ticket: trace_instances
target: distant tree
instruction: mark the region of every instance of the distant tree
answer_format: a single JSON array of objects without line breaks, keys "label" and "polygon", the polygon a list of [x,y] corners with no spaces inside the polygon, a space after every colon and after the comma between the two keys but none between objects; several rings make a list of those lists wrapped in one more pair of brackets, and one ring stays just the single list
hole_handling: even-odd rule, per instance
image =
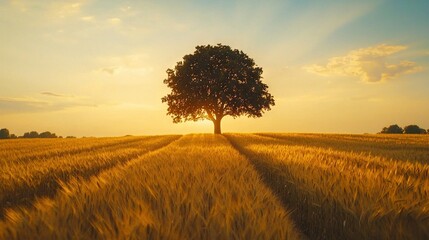
[{"label": "distant tree", "polygon": [[23,137],[26,138],[38,138],[39,136],[38,132],[34,131],[30,131],[32,132],[28,132],[24,133]]},{"label": "distant tree", "polygon": [[178,62],[174,69],[167,69],[168,78],[163,81],[167,86],[172,89],[171,93],[162,98],[162,102],[166,102],[168,106],[167,114],[172,116],[174,123],[185,121],[195,121],[203,119],[211,120],[214,124],[214,134],[221,134],[221,120],[226,116],[231,116],[234,118],[243,115],[250,117],[261,117],[263,112],[270,110],[270,106],[274,106],[275,102],[273,96],[267,91],[268,86],[261,81],[263,70],[255,64],[254,60],[250,58],[243,52],[224,45],[219,44],[215,46],[208,45],[206,46],[197,46],[193,54],[185,55],[182,61]]},{"label": "distant tree", "polygon": [[1,129],[0,130],[0,139],[8,139],[10,137],[9,134],[9,130],[5,128]]},{"label": "distant tree", "polygon": [[77,138],[74,136],[68,136],[65,138]]},{"label": "distant tree", "polygon": [[50,138],[51,134],[50,132],[43,132],[39,134],[39,138]]},{"label": "distant tree", "polygon": [[52,133],[48,131],[44,132],[43,132],[39,134],[39,137],[42,138],[57,138],[56,134],[54,133]]},{"label": "distant tree", "polygon": [[404,128],[404,133],[407,134],[419,134],[423,133],[423,131],[421,131],[425,129],[421,129],[419,126],[415,125],[409,125],[405,127]]},{"label": "distant tree", "polygon": [[10,137],[12,139],[16,139],[18,137],[14,134],[11,134]]},{"label": "distant tree", "polygon": [[426,130],[422,128],[420,130],[422,135],[423,134],[427,134],[428,133],[427,130]]},{"label": "distant tree", "polygon": [[396,124],[392,125],[388,126],[390,127],[384,127],[380,133],[389,134],[401,134],[403,133],[403,129]]},{"label": "distant tree", "polygon": [[39,136],[38,132],[36,131],[31,131],[30,134],[30,138],[38,138]]}]

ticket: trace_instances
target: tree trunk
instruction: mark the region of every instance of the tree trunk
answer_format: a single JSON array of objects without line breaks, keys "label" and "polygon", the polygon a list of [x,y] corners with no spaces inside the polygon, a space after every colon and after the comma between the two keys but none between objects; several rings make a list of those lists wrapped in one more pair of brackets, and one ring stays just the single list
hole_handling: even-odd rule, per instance
[{"label": "tree trunk", "polygon": [[213,119],[214,127],[214,134],[221,134],[221,119],[215,119],[214,121]]}]

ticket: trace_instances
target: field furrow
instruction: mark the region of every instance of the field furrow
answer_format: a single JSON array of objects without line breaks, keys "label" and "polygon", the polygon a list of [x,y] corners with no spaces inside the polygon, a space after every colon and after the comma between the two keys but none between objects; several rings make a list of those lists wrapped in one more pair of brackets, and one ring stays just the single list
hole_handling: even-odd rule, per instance
[{"label": "field furrow", "polygon": [[366,135],[314,134],[296,134],[274,133],[261,133],[260,136],[270,137],[282,140],[289,145],[316,147],[331,149],[341,151],[346,151],[356,153],[361,153],[366,155],[377,156],[402,162],[404,161],[417,162],[425,164],[429,164],[429,135],[413,135],[409,136],[405,135],[385,135]]},{"label": "field furrow", "polygon": [[118,147],[123,144],[125,145],[134,142],[141,141],[143,137],[122,137],[120,138],[98,138],[95,140],[90,138],[78,139],[19,139],[19,144],[16,144],[16,139],[12,140],[2,141],[7,143],[0,145],[0,168],[16,161],[20,164],[31,161],[46,160],[52,157],[60,157],[75,154],[79,154],[109,147]]},{"label": "field furrow", "polygon": [[[12,161],[5,164],[0,169],[0,182],[2,182],[0,189],[0,218],[3,217],[5,209],[13,207],[30,205],[36,197],[53,196],[60,186],[60,181],[64,182],[74,177],[88,178],[105,170],[130,160],[155,149],[160,148],[177,139],[180,136],[155,136],[151,137],[146,137],[124,141],[119,139],[116,145],[111,143],[99,145],[92,143],[88,144],[93,147],[85,147],[84,143],[79,149],[86,149],[72,154],[65,154],[51,155],[37,161]],[[96,142],[98,140],[91,140]],[[59,151],[63,153],[66,151]]]},{"label": "field furrow", "polygon": [[309,144],[297,144],[291,138],[282,139],[253,135],[227,134],[227,137],[234,146],[249,158],[263,178],[265,182],[280,198],[285,205],[293,210],[293,218],[300,229],[312,239],[429,239],[429,165],[407,161],[392,161],[382,157],[348,151],[332,150],[336,148],[319,147]]},{"label": "field furrow", "polygon": [[247,159],[233,148],[223,136],[207,135],[188,135],[159,150],[140,156],[127,164],[118,166],[102,173],[86,181],[76,180],[62,185],[62,190],[52,199],[39,200],[31,210],[11,210],[7,212],[7,221],[0,223],[0,238],[11,239],[35,238],[40,239],[299,239],[300,235],[289,219],[289,214],[272,193],[262,182],[259,176]]}]

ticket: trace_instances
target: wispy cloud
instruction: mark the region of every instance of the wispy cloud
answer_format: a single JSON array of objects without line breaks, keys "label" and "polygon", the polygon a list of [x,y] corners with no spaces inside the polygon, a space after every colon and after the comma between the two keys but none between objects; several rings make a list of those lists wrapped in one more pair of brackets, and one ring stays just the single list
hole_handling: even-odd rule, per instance
[{"label": "wispy cloud", "polygon": [[111,75],[126,74],[138,75],[140,76],[145,75],[153,71],[153,67],[146,65],[148,56],[143,54],[132,54],[134,55],[129,55],[113,57],[105,57],[98,59],[98,60],[102,66],[95,71],[98,72]]},{"label": "wispy cloud", "polygon": [[132,7],[128,5],[126,6],[120,7],[120,11],[125,12],[130,12],[132,8]]},{"label": "wispy cloud", "polygon": [[56,1],[43,1],[21,0],[14,0],[10,2],[10,6],[22,12],[26,12],[39,13],[45,15],[46,17],[65,18],[77,15],[77,14],[81,13],[83,7],[87,4],[88,0]]},{"label": "wispy cloud", "polygon": [[37,99],[31,98],[27,98],[7,97],[1,97],[0,100],[0,113],[5,114],[11,113],[30,112],[40,111],[40,110],[45,108],[49,106],[49,102]]},{"label": "wispy cloud", "polygon": [[49,103],[45,101],[32,98],[28,98],[10,97],[0,97],[0,102],[5,103],[22,103],[35,106],[43,106]]},{"label": "wispy cloud", "polygon": [[59,94],[51,92],[43,92],[40,94],[47,96],[56,97],[60,97],[64,98],[65,97],[71,97],[66,95],[60,94]]},{"label": "wispy cloud", "polygon": [[51,10],[55,17],[64,18],[72,16],[77,14],[81,12],[81,10],[82,6],[87,2],[84,0],[81,0],[77,1],[68,1],[64,2],[62,1],[56,2],[52,5]]},{"label": "wispy cloud", "polygon": [[84,16],[80,18],[82,21],[89,22],[93,22],[95,19],[95,17],[93,16]]},{"label": "wispy cloud", "polygon": [[121,24],[122,22],[123,21],[119,18],[115,17],[114,18],[110,18],[107,20],[110,25],[113,26],[117,26]]},{"label": "wispy cloud", "polygon": [[106,73],[111,75],[115,74],[115,73],[117,69],[117,67],[113,66],[111,67],[103,67],[98,70],[101,72]]},{"label": "wispy cloud", "polygon": [[[74,97],[69,95],[65,95],[48,92],[42,92],[40,97],[34,97],[30,96],[26,97],[0,97],[0,113],[4,114],[17,113],[40,112],[53,111],[57,111],[77,107],[97,107],[96,104],[91,102],[90,99],[83,97]],[[55,100],[51,99],[55,96]]]},{"label": "wispy cloud", "polygon": [[317,65],[317,64],[305,66],[304,69],[311,72],[326,76],[331,76],[336,75],[358,77],[365,82],[375,82],[386,81],[404,74],[409,74],[417,72],[421,70],[421,67],[415,62],[403,60],[397,63],[390,63],[389,57],[394,54],[406,50],[408,46],[400,45],[392,45],[383,44],[375,46],[354,50],[343,56],[330,58],[326,65]]}]

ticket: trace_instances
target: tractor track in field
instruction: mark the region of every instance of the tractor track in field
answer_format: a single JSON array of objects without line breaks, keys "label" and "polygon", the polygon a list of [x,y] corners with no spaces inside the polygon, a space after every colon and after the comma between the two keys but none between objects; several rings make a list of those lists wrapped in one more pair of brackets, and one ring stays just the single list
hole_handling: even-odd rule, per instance
[{"label": "tractor track in field", "polygon": [[[369,215],[359,215],[359,212],[354,212],[340,201],[335,198],[330,198],[324,193],[307,188],[298,181],[293,180],[293,174],[289,168],[283,165],[271,162],[252,150],[248,149],[246,143],[241,141],[240,136],[226,135],[225,136],[234,148],[246,157],[261,177],[264,183],[279,199],[285,209],[292,209],[291,216],[296,225],[301,232],[307,235],[309,239],[421,239],[427,239],[427,227],[424,226],[424,221],[419,218],[419,215],[410,215],[411,211],[404,211],[404,213],[397,213],[390,211],[381,217],[377,217],[370,218]],[[389,229],[386,235],[378,226],[383,226]],[[403,236],[401,238],[393,237],[399,235]],[[391,235],[393,231],[395,235]]]},{"label": "tractor track in field", "polygon": [[[331,239],[326,237],[326,234],[323,230],[319,231],[313,231],[309,231],[309,223],[306,219],[302,219],[299,212],[303,209],[297,209],[295,205],[291,205],[291,203],[288,199],[289,194],[294,193],[300,190],[291,182],[286,181],[282,175],[278,174],[271,168],[262,163],[259,159],[252,155],[236,142],[235,142],[231,136],[224,135],[230,144],[241,154],[247,159],[261,178],[264,184],[277,198],[281,204],[285,211],[291,211],[291,215],[292,219],[302,234],[304,239]],[[285,182],[290,184],[286,185],[284,184]]]},{"label": "tractor track in field", "polygon": [[[45,176],[41,183],[35,187],[33,191],[30,191],[24,186],[14,189],[14,194],[12,195],[3,196],[0,200],[0,221],[5,220],[6,209],[23,208],[31,207],[34,202],[37,198],[45,198],[43,197],[53,198],[61,187],[61,182],[67,182],[73,178],[79,178],[86,180],[114,168],[127,163],[143,155],[162,149],[183,137],[178,135],[178,136],[165,143],[159,145],[150,149],[146,149],[139,152],[129,154],[119,161],[114,162],[91,169],[87,171],[80,171],[76,170],[65,174],[61,174],[57,176]],[[111,147],[115,149],[121,146],[148,140],[148,138],[139,139],[125,142],[121,142],[117,145],[113,144],[106,144],[103,146],[96,146],[95,148],[91,148],[84,151],[75,152],[73,155],[77,155],[82,153]],[[52,158],[57,156],[51,156]]]},{"label": "tractor track in field", "polygon": [[[381,157],[394,161],[403,162],[403,161],[416,162],[424,164],[428,164],[429,160],[429,149],[426,145],[419,143],[414,144],[411,146],[400,144],[390,140],[380,145],[375,145],[370,142],[366,142],[358,139],[359,138],[350,138],[344,139],[334,136],[327,135],[325,136],[307,136],[303,135],[299,136],[293,136],[262,133],[257,133],[253,135],[279,140],[285,143],[284,144],[296,146],[303,146],[319,148],[331,149],[335,151],[339,151],[351,153],[355,153]],[[374,138],[375,142],[378,139]]]}]

